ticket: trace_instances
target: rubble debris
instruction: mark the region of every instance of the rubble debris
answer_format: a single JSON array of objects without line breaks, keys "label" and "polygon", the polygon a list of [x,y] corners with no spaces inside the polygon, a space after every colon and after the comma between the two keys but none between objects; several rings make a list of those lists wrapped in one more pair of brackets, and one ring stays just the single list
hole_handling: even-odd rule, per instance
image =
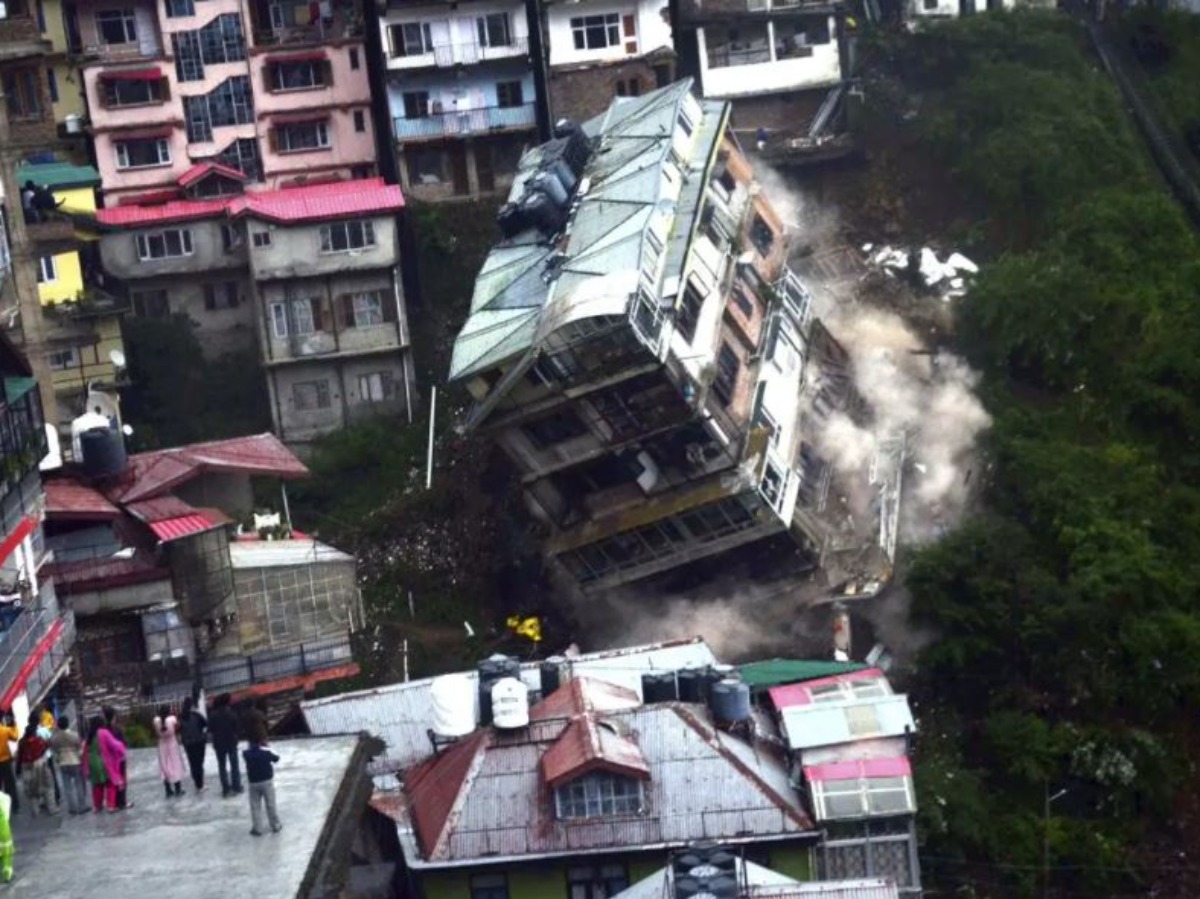
[{"label": "rubble debris", "polygon": [[876,244],[868,242],[861,246],[867,265],[879,270],[889,278],[904,274],[931,293],[936,294],[944,302],[964,297],[970,285],[970,277],[979,273],[979,266],[964,255],[956,251],[952,252],[943,260],[939,259],[936,251],[929,247],[922,247],[918,252],[886,245],[876,249]]}]

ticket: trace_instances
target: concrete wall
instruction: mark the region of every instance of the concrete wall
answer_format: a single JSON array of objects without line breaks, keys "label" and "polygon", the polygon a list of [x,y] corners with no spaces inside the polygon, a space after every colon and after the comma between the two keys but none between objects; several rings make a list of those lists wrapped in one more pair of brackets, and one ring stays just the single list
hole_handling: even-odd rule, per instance
[{"label": "concrete wall", "polygon": [[375,246],[353,251],[325,253],[321,251],[320,232],[323,225],[309,224],[287,227],[251,219],[249,225],[251,246],[255,232],[271,231],[271,245],[266,247],[253,247],[250,257],[253,276],[259,280],[324,276],[340,272],[377,268],[389,268],[397,263],[396,220],[389,216],[364,217],[374,225]]},{"label": "concrete wall", "polygon": [[[359,273],[331,275],[325,277],[266,282],[259,287],[260,307],[263,317],[263,355],[267,360],[276,361],[334,353],[368,352],[401,346],[400,318],[395,307],[396,300],[391,272],[387,270],[373,270]],[[290,302],[297,299],[318,300],[321,309],[323,330],[311,334],[277,337],[272,324],[271,305]],[[381,295],[386,320],[381,324],[362,327],[345,327],[341,319],[339,301],[343,295],[377,290]]]},{"label": "concrete wall", "polygon": [[668,83],[674,79],[674,64],[670,58],[655,58],[653,63],[640,55],[598,65],[552,69],[549,74],[548,82],[553,118],[565,117],[580,121],[599,115],[607,109],[614,97],[619,96],[622,84],[626,95],[635,81],[639,93],[643,94],[655,89],[659,82]]},{"label": "concrete wall", "polygon": [[[524,57],[528,38],[528,24],[523,3],[510,0],[489,0],[458,9],[441,5],[406,5],[399,9],[389,7],[380,21],[382,43],[389,69],[411,69],[437,65],[441,66],[470,65],[483,60],[492,60],[512,55]],[[397,55],[390,39],[390,27],[408,23],[428,23],[434,51],[421,55]],[[478,44],[476,18],[496,13],[508,13],[512,44],[508,46],[482,47]]]},{"label": "concrete wall", "polygon": [[251,479],[246,475],[230,473],[206,473],[175,489],[174,493],[186,502],[196,507],[215,507],[235,518],[239,518],[248,515],[254,508]]},{"label": "concrete wall", "polygon": [[347,632],[350,622],[350,610],[357,601],[356,568],[354,561],[292,566],[278,566],[236,570],[234,576],[238,613],[238,627],[243,652],[285,647],[326,637],[338,636]]},{"label": "concrete wall", "polygon": [[[64,403],[64,414],[76,412],[75,403],[81,403],[88,381],[98,379],[112,382],[116,372],[109,356],[115,350],[125,352],[119,314],[83,320],[80,324],[84,326],[84,339],[77,338],[71,341],[75,346],[79,365],[53,371],[52,381],[55,392],[60,394],[60,402]],[[54,337],[54,331],[49,331],[50,336]]]},{"label": "concrete wall", "polygon": [[835,84],[842,78],[835,17],[828,15],[829,42],[812,46],[812,55],[792,58],[779,58],[775,33],[776,21],[767,20],[770,61],[749,64],[712,67],[706,40],[707,31],[722,30],[720,26],[697,29],[697,35],[702,89],[705,97],[728,98],[783,90],[812,88]]},{"label": "concrete wall", "polygon": [[[662,0],[641,0],[626,2],[615,2],[603,0],[591,0],[587,2],[554,4],[547,8],[546,18],[549,41],[549,65],[555,66],[617,61],[632,55],[643,55],[659,49],[673,49],[673,40],[668,11],[668,4]],[[619,44],[600,49],[576,49],[570,19],[577,17],[609,14],[615,13],[621,16],[631,15],[635,16],[636,48],[630,52],[626,46],[627,39],[623,34]]]},{"label": "concrete wall", "polygon": [[[101,257],[105,271],[116,278],[131,281],[171,276],[178,284],[180,275],[191,277],[204,272],[243,267],[246,263],[246,251],[243,246],[227,253],[222,247],[221,226],[226,221],[222,217],[159,225],[137,229],[130,229],[106,235],[101,239]],[[140,260],[138,256],[136,235],[176,229],[190,231],[193,252],[189,255],[165,259]]]},{"label": "concrete wall", "polygon": [[174,601],[174,596],[170,579],[155,582],[127,585],[101,590],[73,593],[62,600],[67,604],[80,616],[84,617],[104,613],[128,611]]}]

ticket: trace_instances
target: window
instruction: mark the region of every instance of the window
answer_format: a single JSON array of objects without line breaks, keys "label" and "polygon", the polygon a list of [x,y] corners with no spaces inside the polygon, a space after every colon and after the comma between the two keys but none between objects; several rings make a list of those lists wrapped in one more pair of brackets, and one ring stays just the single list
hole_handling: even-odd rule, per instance
[{"label": "window", "polygon": [[507,81],[496,84],[498,106],[502,108],[518,107],[523,105],[523,87],[521,81]]},{"label": "window", "polygon": [[310,410],[325,409],[331,407],[331,399],[328,381],[323,380],[294,383],[292,389],[294,406],[298,410]]},{"label": "window", "polygon": [[164,318],[170,316],[170,307],[167,292],[164,288],[156,290],[143,291],[132,294],[132,303],[135,314],[141,317],[154,318]]},{"label": "window", "polygon": [[618,80],[616,83],[616,95],[622,97],[628,96],[633,97],[640,96],[641,91],[640,86],[640,81],[636,76],[627,80]]},{"label": "window", "polygon": [[349,65],[351,70],[360,70],[360,56],[357,48],[349,48]]},{"label": "window", "polygon": [[891,695],[891,687],[885,679],[877,678],[866,678],[861,680],[845,681],[814,687],[809,691],[813,703],[850,701],[860,699],[879,698]]},{"label": "window", "polygon": [[214,158],[216,162],[242,172],[249,179],[253,181],[262,180],[262,169],[257,138],[240,138],[233,141]]},{"label": "window", "polygon": [[3,75],[4,92],[10,118],[19,119],[37,119],[42,117],[42,106],[39,80],[39,70],[34,68],[17,68],[6,70]]},{"label": "window", "polygon": [[184,97],[186,130],[189,142],[207,142],[213,139],[212,128],[218,127],[252,123],[254,119],[249,76],[232,76],[207,95]]},{"label": "window", "polygon": [[362,133],[366,131],[365,114],[363,110],[353,110],[353,118],[354,128],[357,133]]},{"label": "window", "polygon": [[240,228],[237,225],[221,224],[221,234],[222,250],[226,253],[232,253],[243,245],[244,238]]},{"label": "window", "polygon": [[395,396],[395,384],[392,372],[388,371],[383,371],[358,376],[358,387],[360,402],[382,402],[392,400]]},{"label": "window", "polygon": [[254,248],[269,248],[272,244],[272,233],[268,230],[261,230],[252,233],[252,244]]},{"label": "window", "polygon": [[624,864],[606,864],[608,865],[570,867],[567,872],[568,884],[568,899],[607,899],[628,888],[628,872]]},{"label": "window", "polygon": [[738,357],[728,344],[723,343],[718,354],[716,366],[717,370],[712,385],[713,392],[724,406],[728,406],[732,401],[740,368],[740,363]]},{"label": "window", "polygon": [[773,247],[775,236],[774,232],[761,216],[756,213],[751,226],[749,236],[752,243],[761,257],[769,257]]},{"label": "window", "polygon": [[204,301],[206,310],[212,311],[237,308],[239,304],[238,286],[236,282],[220,282],[213,284],[205,284],[204,289]]},{"label": "window", "polygon": [[320,230],[320,249],[322,253],[342,252],[375,246],[375,237],[372,223],[368,221],[354,221],[352,222],[340,222],[324,226]]},{"label": "window", "polygon": [[102,79],[99,86],[103,105],[109,107],[121,107],[164,103],[164,84],[162,79]]},{"label": "window", "polygon": [[389,304],[383,291],[371,291],[346,295],[340,298],[342,326],[346,328],[362,328],[380,325],[395,318],[391,313],[394,307]]},{"label": "window", "polygon": [[635,779],[608,774],[591,774],[576,779],[555,790],[556,813],[559,819],[574,819],[616,815],[631,815],[640,813],[642,805],[642,784]]},{"label": "window", "polygon": [[59,100],[59,96],[57,82],[57,78],[54,68],[48,67],[46,71],[48,91],[51,102],[56,104]]},{"label": "window", "polygon": [[57,275],[55,262],[53,256],[41,256],[38,261],[39,262],[37,276],[37,283],[54,283],[57,279]]},{"label": "window", "polygon": [[478,40],[480,47],[501,47],[510,46],[512,42],[509,24],[509,18],[507,13],[495,13],[476,18]]},{"label": "window", "polygon": [[734,305],[742,315],[749,319],[754,317],[755,308],[753,303],[743,286],[739,284],[735,284],[732,288],[730,297]]},{"label": "window", "polygon": [[786,483],[786,477],[783,471],[774,463],[768,460],[766,464],[763,477],[760,484],[760,492],[771,507],[778,510],[783,502]]},{"label": "window", "polygon": [[620,15],[616,13],[576,17],[571,18],[570,24],[573,34],[575,50],[595,50],[619,45],[621,41],[621,26]]},{"label": "window", "polygon": [[181,82],[203,80],[203,61],[201,55],[199,35],[196,31],[176,33],[172,35],[172,43],[176,65],[177,78]]},{"label": "window", "polygon": [[911,777],[868,777],[844,780],[814,781],[810,785],[815,811],[819,820],[858,818],[866,816],[887,816],[913,813],[915,809],[912,793]]},{"label": "window", "polygon": [[299,152],[321,149],[326,149],[330,147],[329,131],[327,122],[321,121],[282,125],[275,130],[278,151],[282,153]]},{"label": "window", "polygon": [[789,322],[776,315],[773,319],[767,345],[766,354],[772,363],[781,373],[789,375],[795,372],[801,365],[802,357],[799,340]]},{"label": "window", "polygon": [[140,260],[144,261],[167,258],[176,258],[191,255],[193,251],[190,229],[168,229],[161,231],[135,235],[135,241],[138,255]]},{"label": "window", "polygon": [[274,338],[283,339],[290,335],[301,336],[324,330],[321,303],[316,297],[271,303],[271,313]]},{"label": "window", "polygon": [[686,286],[677,319],[677,328],[680,334],[689,345],[693,342],[701,310],[705,299],[693,281],[689,280]]},{"label": "window", "polygon": [[429,23],[405,23],[391,26],[389,30],[389,38],[391,46],[391,56],[396,57],[418,56],[433,53],[433,44],[431,34],[431,28]]},{"label": "window", "polygon": [[589,430],[575,413],[566,410],[525,424],[520,429],[536,448],[544,449],[587,434]]},{"label": "window", "polygon": [[227,13],[218,16],[197,31],[202,64],[213,65],[246,60],[246,43],[239,14]]},{"label": "window", "polygon": [[471,875],[470,880],[470,899],[509,899],[509,892],[505,874],[490,874],[488,875]]},{"label": "window", "polygon": [[116,9],[100,10],[95,13],[95,21],[101,42],[105,45],[118,45],[135,43],[137,39],[137,32],[134,11],[131,7],[124,9]]},{"label": "window", "polygon": [[47,364],[50,369],[56,371],[80,367],[80,359],[77,348],[72,347],[49,353],[47,356]]},{"label": "window", "polygon": [[186,17],[195,15],[194,0],[166,0],[166,12],[168,17]]},{"label": "window", "polygon": [[307,60],[295,62],[279,62],[270,64],[268,68],[269,89],[277,91],[307,90],[326,86],[325,71],[325,63],[319,61]]},{"label": "window", "polygon": [[915,847],[908,823],[903,820],[884,820],[838,824],[830,824],[827,830],[828,837],[820,855],[821,879],[836,880],[876,877],[893,879],[902,889],[915,885],[914,869]]},{"label": "window", "polygon": [[164,138],[144,139],[119,141],[114,144],[118,170],[171,165],[171,155],[168,140]]},{"label": "window", "polygon": [[409,119],[429,117],[429,93],[425,91],[410,91],[403,93],[402,97],[404,110],[404,118]]}]

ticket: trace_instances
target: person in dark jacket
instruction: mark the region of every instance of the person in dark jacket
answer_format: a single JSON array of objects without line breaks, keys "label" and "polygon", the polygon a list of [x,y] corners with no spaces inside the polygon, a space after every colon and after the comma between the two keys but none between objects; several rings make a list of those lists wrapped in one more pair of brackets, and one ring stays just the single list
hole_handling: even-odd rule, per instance
[{"label": "person in dark jacket", "polygon": [[230,694],[220,694],[216,699],[208,720],[208,726],[214,751],[216,755],[223,798],[242,793],[240,765],[237,750],[241,727],[238,717],[232,709]]},{"label": "person in dark jacket", "polygon": [[249,747],[243,751],[246,767],[252,823],[251,836],[262,836],[262,805],[265,804],[268,822],[273,833],[277,833],[283,828],[277,813],[275,791],[273,781],[273,765],[281,760],[264,742],[251,741]]},{"label": "person in dark jacket", "polygon": [[246,739],[251,745],[268,743],[268,720],[265,700],[259,699],[253,705],[245,714],[245,725]]},{"label": "person in dark jacket", "polygon": [[192,778],[197,792],[204,791],[204,761],[206,752],[208,723],[204,715],[197,710],[192,697],[184,699],[180,718],[179,732],[184,751],[187,758]]}]

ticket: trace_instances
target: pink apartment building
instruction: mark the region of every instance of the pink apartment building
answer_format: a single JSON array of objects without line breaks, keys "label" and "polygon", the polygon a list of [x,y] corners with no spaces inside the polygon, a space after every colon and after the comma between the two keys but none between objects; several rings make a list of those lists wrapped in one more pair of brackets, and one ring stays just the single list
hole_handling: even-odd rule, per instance
[{"label": "pink apartment building", "polygon": [[90,122],[106,206],[220,193],[230,182],[215,178],[189,184],[188,174],[199,164],[213,163],[242,172],[250,182],[269,188],[374,175],[375,147],[361,15],[353,0],[301,2],[254,0],[80,0],[76,12]]}]

